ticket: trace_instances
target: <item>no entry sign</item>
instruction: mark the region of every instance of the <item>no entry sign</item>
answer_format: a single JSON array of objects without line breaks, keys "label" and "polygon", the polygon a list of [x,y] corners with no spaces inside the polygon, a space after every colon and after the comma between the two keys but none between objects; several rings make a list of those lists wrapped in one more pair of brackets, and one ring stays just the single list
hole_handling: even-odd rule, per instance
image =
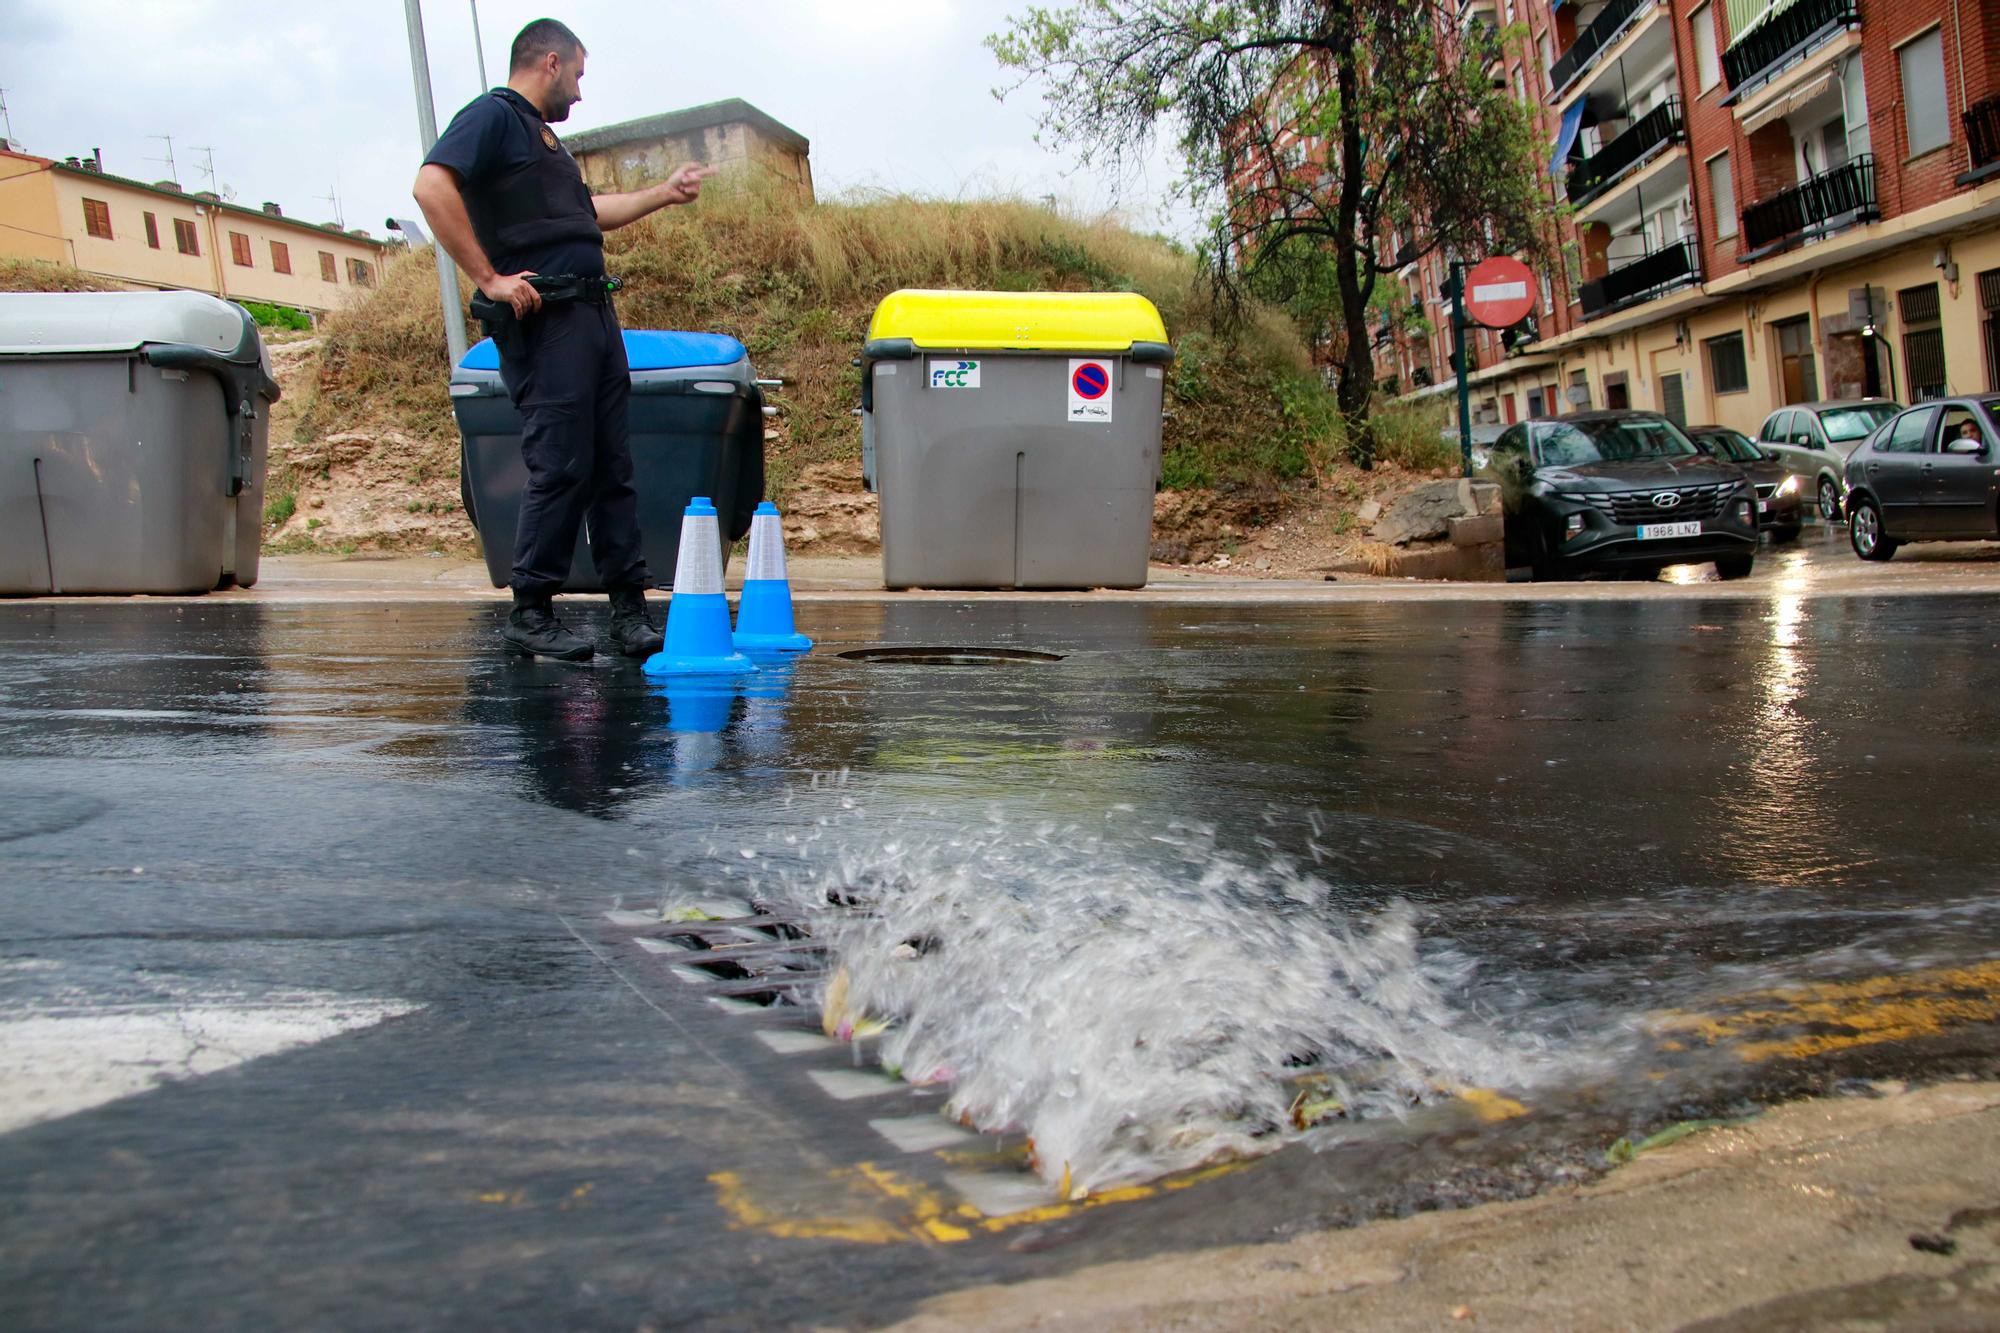
[{"label": "no entry sign", "polygon": [[1533,308],[1533,274],[1523,262],[1508,256],[1498,256],[1481,261],[1466,274],[1467,312],[1472,321],[1489,328],[1504,329],[1519,323]]}]

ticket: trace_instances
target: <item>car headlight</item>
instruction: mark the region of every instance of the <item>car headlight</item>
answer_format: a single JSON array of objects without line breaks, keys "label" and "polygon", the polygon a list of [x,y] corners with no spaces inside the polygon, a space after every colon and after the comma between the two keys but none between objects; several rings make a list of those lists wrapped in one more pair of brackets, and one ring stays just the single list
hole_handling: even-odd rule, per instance
[{"label": "car headlight", "polygon": [[1799,478],[1795,475],[1788,475],[1778,488],[1777,494],[1782,496],[1796,494],[1799,488]]}]

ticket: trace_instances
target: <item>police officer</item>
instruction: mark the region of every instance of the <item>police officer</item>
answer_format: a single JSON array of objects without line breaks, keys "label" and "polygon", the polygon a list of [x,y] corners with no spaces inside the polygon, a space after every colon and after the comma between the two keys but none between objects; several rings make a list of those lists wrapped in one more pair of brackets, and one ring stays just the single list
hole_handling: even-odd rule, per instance
[{"label": "police officer", "polygon": [[501,379],[524,421],[523,452],[528,478],[520,509],[511,581],[514,604],[501,637],[517,653],[576,661],[590,658],[593,646],[556,619],[551,601],[568,576],[580,524],[587,516],[591,556],[611,596],[610,646],[628,656],[643,657],[660,649],[663,636],[647,615],[644,593],[649,581],[642,551],[628,435],[629,369],[605,274],[602,235],[666,206],[693,202],[711,169],[684,164],[663,183],[636,192],[591,196],[577,164],[551,129],[579,99],[587,52],[572,30],[553,19],[529,22],[512,43],[508,84],[479,97],[457,114],[421,166],[413,192],[434,234],[485,298],[474,305],[500,347]]}]

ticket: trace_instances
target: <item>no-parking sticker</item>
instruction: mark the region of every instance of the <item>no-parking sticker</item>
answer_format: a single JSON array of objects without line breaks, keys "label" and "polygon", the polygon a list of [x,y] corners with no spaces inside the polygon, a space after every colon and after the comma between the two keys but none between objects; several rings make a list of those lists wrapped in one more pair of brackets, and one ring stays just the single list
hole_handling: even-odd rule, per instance
[{"label": "no-parking sticker", "polygon": [[1094,424],[1110,423],[1113,419],[1113,367],[1109,361],[1091,359],[1071,359],[1068,384],[1067,421]]}]

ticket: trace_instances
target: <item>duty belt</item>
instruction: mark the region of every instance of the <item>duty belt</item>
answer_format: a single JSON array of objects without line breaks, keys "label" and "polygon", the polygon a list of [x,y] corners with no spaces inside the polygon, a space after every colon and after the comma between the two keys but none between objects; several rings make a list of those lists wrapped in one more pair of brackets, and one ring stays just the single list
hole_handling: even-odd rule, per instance
[{"label": "duty belt", "polygon": [[545,301],[558,303],[572,301],[590,304],[604,304],[622,285],[621,279],[605,276],[581,277],[569,274],[547,275],[537,274],[527,279]]}]

